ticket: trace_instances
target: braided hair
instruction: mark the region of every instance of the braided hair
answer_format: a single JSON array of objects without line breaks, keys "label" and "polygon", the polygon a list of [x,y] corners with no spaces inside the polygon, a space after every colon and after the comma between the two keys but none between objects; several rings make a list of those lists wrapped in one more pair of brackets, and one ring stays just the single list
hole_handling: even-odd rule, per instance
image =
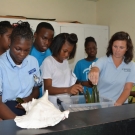
[{"label": "braided hair", "polygon": [[33,42],[33,33],[31,27],[30,29],[30,24],[28,22],[24,22],[20,21],[16,23],[13,23],[14,28],[11,35],[11,46],[13,44],[17,37],[18,38],[22,38],[30,41]]}]

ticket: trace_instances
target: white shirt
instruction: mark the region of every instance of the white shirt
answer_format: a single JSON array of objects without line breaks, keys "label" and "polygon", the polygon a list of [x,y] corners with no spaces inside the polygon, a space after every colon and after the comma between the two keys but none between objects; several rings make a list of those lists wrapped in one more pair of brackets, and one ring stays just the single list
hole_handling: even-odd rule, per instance
[{"label": "white shirt", "polygon": [[74,85],[76,81],[76,77],[73,73],[69,67],[68,61],[66,60],[63,61],[63,63],[61,63],[57,61],[51,56],[50,56],[46,58],[43,62],[41,66],[41,70],[42,78],[45,79],[52,79],[52,86],[55,87],[69,87],[73,85],[73,83]]},{"label": "white shirt", "polygon": [[[75,83],[77,79],[74,73],[70,70],[69,65],[67,60],[64,60],[63,63],[61,63],[55,60],[52,56],[48,56],[43,62],[41,66],[41,71],[42,79],[52,79],[52,86],[55,87],[69,87],[75,84]],[[55,107],[59,108],[57,104],[57,97],[62,96],[66,96],[65,94],[60,94],[53,96],[49,96],[49,100],[55,105]],[[42,88],[44,89],[44,85]],[[68,97],[69,95],[67,94]]]}]

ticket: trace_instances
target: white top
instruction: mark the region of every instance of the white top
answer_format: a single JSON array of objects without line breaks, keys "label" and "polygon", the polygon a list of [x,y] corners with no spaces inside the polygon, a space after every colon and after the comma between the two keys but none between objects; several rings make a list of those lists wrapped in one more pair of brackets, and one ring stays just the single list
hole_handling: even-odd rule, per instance
[{"label": "white top", "polygon": [[60,63],[57,61],[51,56],[50,56],[46,58],[43,62],[41,66],[41,71],[43,80],[44,79],[52,79],[52,86],[55,87],[69,87],[73,85],[73,83],[74,85],[76,81],[76,77],[73,73],[69,67],[68,61],[66,60],[63,61],[63,63]]},{"label": "white top", "polygon": [[[69,87],[75,84],[77,79],[75,75],[69,67],[68,61],[66,60],[63,61],[63,63],[60,63],[53,58],[52,56],[48,56],[43,62],[41,66],[41,71],[42,79],[52,79],[52,86],[55,87]],[[67,94],[60,94],[53,96],[49,96],[49,100],[58,108],[57,103],[57,98],[60,96],[70,96]],[[44,86],[42,88],[44,91]]]},{"label": "white top", "polygon": [[[129,82],[135,83],[135,64],[134,62],[130,62],[127,64],[123,61],[116,69],[116,67],[113,61],[112,56],[106,57],[108,56],[101,57],[103,58],[98,59],[94,66],[94,67],[98,67],[100,70],[100,74],[98,84],[97,86],[99,91],[99,94],[102,96],[115,101],[119,98],[124,89],[125,84]],[[127,103],[127,100],[126,101]]]}]

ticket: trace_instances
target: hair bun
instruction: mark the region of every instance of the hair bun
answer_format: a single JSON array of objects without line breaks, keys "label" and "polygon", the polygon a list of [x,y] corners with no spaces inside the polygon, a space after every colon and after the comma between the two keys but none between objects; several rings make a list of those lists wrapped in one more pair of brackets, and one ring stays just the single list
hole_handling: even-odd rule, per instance
[{"label": "hair bun", "polygon": [[70,34],[69,35],[69,41],[74,44],[76,44],[78,40],[78,38],[76,34],[72,33]]}]

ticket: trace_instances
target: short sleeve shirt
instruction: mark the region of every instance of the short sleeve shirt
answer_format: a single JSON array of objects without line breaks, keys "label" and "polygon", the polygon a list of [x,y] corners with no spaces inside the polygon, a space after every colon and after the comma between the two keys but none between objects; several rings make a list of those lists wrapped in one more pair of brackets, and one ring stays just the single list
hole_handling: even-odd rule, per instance
[{"label": "short sleeve shirt", "polygon": [[[96,59],[92,61],[88,61],[84,59],[78,61],[75,66],[74,72],[76,76],[79,81],[88,81],[88,74],[90,70],[91,67],[90,67],[92,63],[97,61],[97,57]],[[85,92],[87,88],[92,95],[92,88],[88,88],[85,86],[84,85],[84,90]]]},{"label": "short sleeve shirt", "polygon": [[40,78],[40,75],[38,61],[32,56],[28,55],[23,61],[20,67],[15,64],[10,55],[10,50],[4,53],[4,54],[0,56],[0,94],[2,97],[2,102],[4,102],[14,100],[18,97],[23,98],[28,96],[31,94],[32,90],[35,85],[35,81],[33,76],[35,75]]},{"label": "short sleeve shirt", "polygon": [[[42,79],[52,79],[52,86],[55,87],[68,87],[74,84],[75,84],[76,80],[76,76],[73,75],[69,67],[68,61],[66,60],[63,61],[63,63],[60,63],[57,61],[51,56],[48,57],[44,60],[42,65],[41,68],[42,75]],[[75,79],[70,79],[73,78],[74,78],[75,76]]]},{"label": "short sleeve shirt", "polygon": [[99,81],[97,86],[99,91],[100,96],[102,96],[111,99],[115,101],[119,98],[124,89],[125,84],[129,82],[135,83],[135,63],[133,62],[132,61],[127,64],[123,61],[116,69],[116,67],[113,61],[112,56],[106,57],[108,56],[104,56],[97,61],[94,66],[98,67],[100,70]]},{"label": "short sleeve shirt", "polygon": [[34,56],[38,61],[40,67],[45,58],[51,55],[52,55],[52,54],[49,48],[44,52],[41,52],[37,50],[34,46],[33,44],[30,54],[30,55]]}]

